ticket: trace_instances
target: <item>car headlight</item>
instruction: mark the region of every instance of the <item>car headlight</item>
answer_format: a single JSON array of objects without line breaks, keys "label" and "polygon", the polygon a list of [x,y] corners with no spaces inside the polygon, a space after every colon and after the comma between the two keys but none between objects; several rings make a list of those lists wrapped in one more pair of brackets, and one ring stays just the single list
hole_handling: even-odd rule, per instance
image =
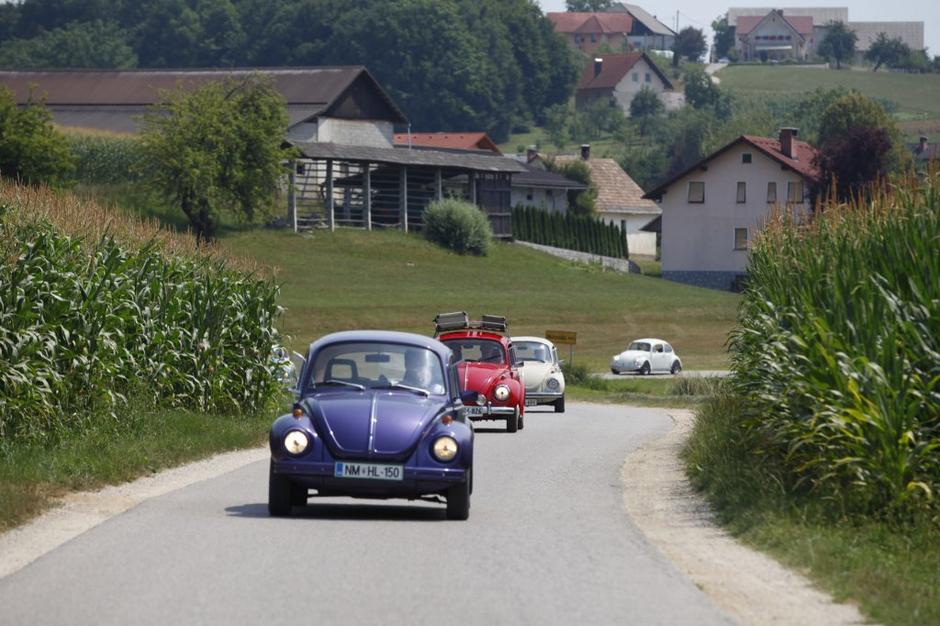
[{"label": "car headlight", "polygon": [[504,401],[508,399],[510,395],[510,391],[508,386],[504,385],[498,385],[494,391],[494,397],[500,401]]},{"label": "car headlight", "polygon": [[450,461],[456,456],[459,447],[455,439],[449,436],[440,436],[434,443],[432,449],[433,454],[436,459],[442,462],[446,462]]},{"label": "car headlight", "polygon": [[290,454],[301,454],[307,449],[309,442],[308,437],[303,432],[294,430],[286,435],[284,439],[284,446]]},{"label": "car headlight", "polygon": [[554,378],[550,378],[546,383],[546,387],[548,390],[553,392],[559,390],[560,384],[558,380]]},{"label": "car headlight", "polygon": [[482,406],[486,404],[486,397],[482,394],[478,394],[476,400],[476,404],[480,406]]}]

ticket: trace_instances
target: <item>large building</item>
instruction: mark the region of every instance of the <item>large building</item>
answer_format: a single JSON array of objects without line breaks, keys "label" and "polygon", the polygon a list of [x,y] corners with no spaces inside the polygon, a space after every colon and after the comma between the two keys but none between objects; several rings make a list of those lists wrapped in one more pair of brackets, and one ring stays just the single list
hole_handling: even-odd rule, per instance
[{"label": "large building", "polygon": [[588,13],[576,12],[548,12],[547,17],[554,25],[556,32],[564,36],[570,45],[588,54],[594,54],[603,46],[608,50],[614,52],[626,52],[632,50],[671,50],[677,33],[639,6],[625,3],[614,3],[608,11]]}]

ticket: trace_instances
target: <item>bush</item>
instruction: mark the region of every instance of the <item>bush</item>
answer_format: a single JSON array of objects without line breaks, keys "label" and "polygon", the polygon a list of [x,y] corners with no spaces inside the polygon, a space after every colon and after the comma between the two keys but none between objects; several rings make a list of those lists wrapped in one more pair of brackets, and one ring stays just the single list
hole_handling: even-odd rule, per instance
[{"label": "bush", "polygon": [[573,215],[569,213],[551,212],[538,208],[517,206],[512,213],[512,229],[514,238],[518,240],[616,258],[628,258],[628,248],[626,238],[618,225],[606,223],[599,219],[588,216]]},{"label": "bush", "polygon": [[484,257],[488,252],[492,237],[492,231],[487,217],[478,207],[471,203],[455,199],[446,199],[429,204],[424,216],[424,235],[432,242],[461,254],[471,254]]},{"label": "bush", "polygon": [[111,184],[141,180],[144,173],[144,161],[140,141],[134,138],[104,135],[72,135],[67,139],[75,162],[74,178],[76,182],[88,184]]},{"label": "bush", "polygon": [[0,86],[0,175],[9,180],[17,180],[32,184],[42,183],[52,185],[64,184],[69,179],[73,164],[63,136],[52,126],[52,116],[41,102],[33,101],[31,95],[25,107],[18,106],[11,91],[6,86]]},{"label": "bush", "polygon": [[277,286],[202,248],[186,235],[172,235],[145,224],[103,211],[95,205],[18,186],[0,186],[0,442],[35,441],[78,432],[103,420],[119,420],[131,397],[150,405],[214,412],[250,412],[262,409],[274,398],[280,386],[270,358],[273,346],[281,342],[274,323],[281,312],[276,302]]},{"label": "bush", "polygon": [[592,375],[590,369],[585,364],[566,361],[562,365],[562,371],[564,375],[566,385],[583,385],[592,381],[594,379],[603,380]]},{"label": "bush", "polygon": [[940,508],[940,260],[936,247],[940,237],[940,175],[934,173],[924,184],[912,179],[894,188],[870,190],[865,201],[821,207],[810,223],[798,224],[779,216],[770,222],[750,253],[747,287],[739,310],[739,326],[730,340],[734,392],[746,401],[738,426],[740,436],[786,489],[812,494],[838,512],[906,515]]}]

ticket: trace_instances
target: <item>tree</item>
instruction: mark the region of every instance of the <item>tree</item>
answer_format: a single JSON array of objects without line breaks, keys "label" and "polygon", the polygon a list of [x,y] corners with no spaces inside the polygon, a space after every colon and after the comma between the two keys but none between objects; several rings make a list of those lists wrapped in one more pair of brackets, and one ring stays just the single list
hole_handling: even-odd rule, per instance
[{"label": "tree", "polygon": [[706,41],[702,30],[690,26],[681,30],[676,36],[674,44],[672,49],[673,53],[673,65],[677,67],[680,57],[685,57],[691,62],[698,61],[707,49]]},{"label": "tree", "polygon": [[277,184],[283,174],[282,161],[291,155],[282,145],[288,122],[285,103],[270,82],[259,77],[252,77],[241,81],[231,80],[214,82],[188,93],[183,87],[163,94],[166,101],[144,116],[142,147],[151,165],[151,183],[186,214],[199,240],[212,239],[224,214],[250,222],[273,206]]},{"label": "tree", "polygon": [[727,57],[730,50],[734,47],[735,41],[735,31],[734,27],[729,25],[727,19],[727,15],[717,17],[711,24],[714,34],[714,40],[715,52],[718,58]]},{"label": "tree", "polygon": [[46,31],[31,39],[14,39],[0,44],[0,65],[6,67],[29,68],[65,68],[69,67],[92,68],[128,68],[137,66],[137,56],[126,40],[124,32],[117,23],[97,20],[92,22],[70,24],[62,28]]},{"label": "tree", "polygon": [[568,192],[568,209],[572,214],[583,215],[592,215],[596,210],[596,200],[598,191],[592,180],[589,166],[582,160],[573,160],[560,164],[550,159],[545,161],[547,169],[579,182],[587,186],[587,190],[579,191],[572,190]]},{"label": "tree", "polygon": [[610,8],[612,4],[612,0],[566,0],[567,11],[572,12],[600,12],[605,11]]},{"label": "tree", "polygon": [[837,69],[841,69],[841,63],[851,61],[854,56],[857,39],[857,35],[842,22],[838,21],[830,23],[827,33],[817,48],[817,54],[830,61],[835,61]]},{"label": "tree", "polygon": [[877,71],[883,64],[892,67],[899,65],[905,59],[910,55],[911,51],[909,47],[899,38],[888,38],[885,32],[878,34],[876,40],[871,44],[869,49],[865,55],[866,60],[874,63],[873,71]]},{"label": "tree", "polygon": [[686,97],[686,101],[693,107],[698,109],[717,106],[722,98],[721,90],[715,85],[710,76],[700,69],[696,68],[689,71],[686,76],[684,91]]},{"label": "tree", "polygon": [[25,107],[18,106],[11,91],[0,85],[0,176],[9,179],[18,179],[28,183],[44,183],[56,186],[66,182],[74,167],[66,139],[52,126],[52,117],[41,101],[34,101],[31,93]]},{"label": "tree", "polygon": [[630,117],[636,119],[651,117],[661,114],[665,109],[664,104],[654,91],[645,85],[634,97],[630,104]]}]

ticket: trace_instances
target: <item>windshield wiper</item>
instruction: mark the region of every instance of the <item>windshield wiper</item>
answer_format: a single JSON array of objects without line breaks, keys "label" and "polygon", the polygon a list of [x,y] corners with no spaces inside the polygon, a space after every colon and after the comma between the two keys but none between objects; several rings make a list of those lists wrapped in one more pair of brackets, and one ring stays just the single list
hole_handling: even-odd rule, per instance
[{"label": "windshield wiper", "polygon": [[367,388],[363,385],[346,381],[339,380],[333,379],[329,379],[316,384],[319,385],[328,385],[328,384],[349,386],[357,389],[363,391]]},{"label": "windshield wiper", "polygon": [[389,383],[386,385],[374,387],[372,389],[384,388],[393,389],[401,389],[410,391],[422,394],[426,397],[429,397],[430,394],[428,390],[400,383]]}]

